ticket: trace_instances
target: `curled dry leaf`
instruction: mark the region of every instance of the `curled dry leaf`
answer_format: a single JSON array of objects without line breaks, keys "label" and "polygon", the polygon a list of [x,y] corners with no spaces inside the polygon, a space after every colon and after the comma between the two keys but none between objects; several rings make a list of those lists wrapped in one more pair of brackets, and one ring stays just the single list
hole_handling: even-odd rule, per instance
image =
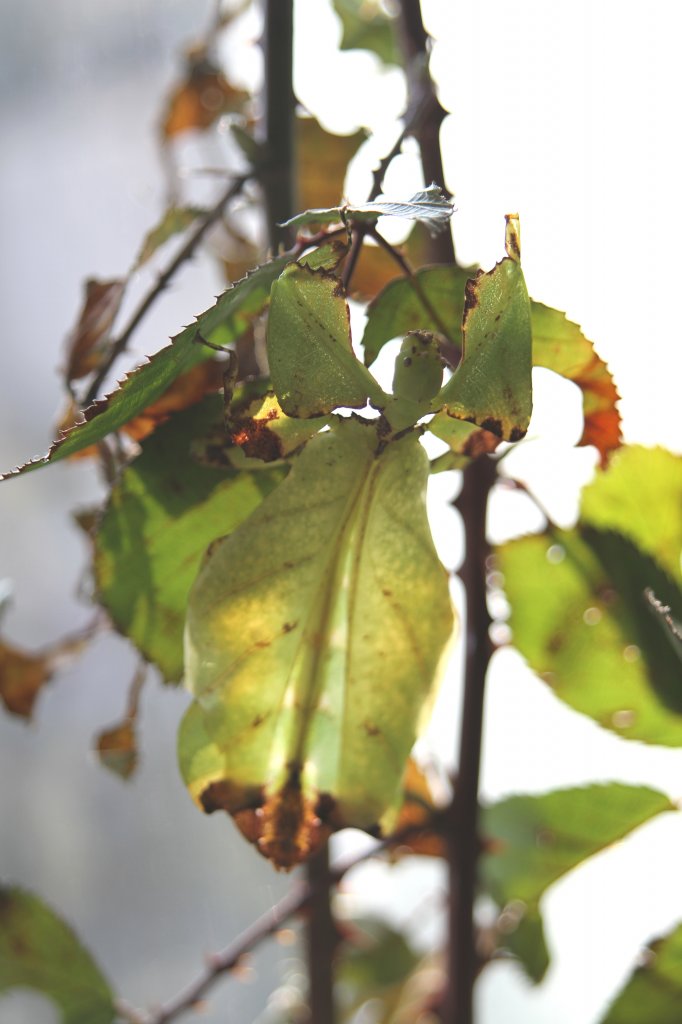
[{"label": "curled dry leaf", "polygon": [[77,324],[68,341],[67,363],[65,373],[66,379],[69,383],[86,376],[98,368],[107,351],[110,332],[124,293],[125,282],[119,279],[104,281],[90,279],[85,282],[85,296]]},{"label": "curled dry leaf", "polygon": [[146,663],[142,663],[132,680],[129,691],[126,712],[122,722],[100,733],[97,739],[96,747],[101,763],[110,770],[124,779],[130,778],[136,769],[138,762],[138,753],[135,727],[138,713],[140,694],[146,678]]},{"label": "curled dry leaf", "polygon": [[249,95],[230,84],[217,66],[207,57],[203,47],[188,53],[185,76],[170,95],[162,126],[162,135],[167,140],[180,133],[193,129],[203,130],[209,127],[224,113],[241,110]]},{"label": "curled dry leaf", "polygon": [[37,696],[64,661],[80,653],[88,643],[94,631],[93,626],[77,635],[67,637],[50,647],[41,651],[31,652],[24,651],[0,640],[0,697],[9,712],[25,719],[30,719]]}]

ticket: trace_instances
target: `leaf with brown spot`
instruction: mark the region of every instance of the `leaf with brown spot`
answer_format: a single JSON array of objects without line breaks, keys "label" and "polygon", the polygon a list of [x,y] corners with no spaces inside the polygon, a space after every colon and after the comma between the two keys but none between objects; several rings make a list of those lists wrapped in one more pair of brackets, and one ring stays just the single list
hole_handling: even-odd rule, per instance
[{"label": "leaf with brown spot", "polygon": [[375,422],[343,417],[311,439],[295,458],[288,477],[240,527],[209,550],[188,599],[184,676],[196,700],[180,727],[179,754],[184,780],[200,804],[206,789],[218,787],[229,812],[261,808],[263,829],[258,849],[284,867],[309,856],[326,829],[344,826],[373,830],[399,799],[402,775],[417,733],[419,718],[436,687],[440,660],[452,632],[453,619],[446,574],[434,550],[423,501],[429,463],[415,431],[382,446]]},{"label": "leaf with brown spot", "polygon": [[649,605],[644,592],[650,587],[677,619],[682,618],[682,589],[677,578],[670,575],[656,561],[621,533],[595,529],[580,522],[577,529],[525,537],[506,543],[496,551],[511,612],[512,642],[558,698],[622,737],[665,746],[682,746],[682,693],[679,658],[664,623]]},{"label": "leaf with brown spot", "polygon": [[161,219],[147,234],[144,239],[134,267],[138,269],[154,255],[156,251],[174,236],[183,232],[198,218],[207,213],[203,208],[190,206],[184,207],[171,206],[166,210]]},{"label": "leaf with brown spot", "polygon": [[574,382],[581,390],[583,397],[584,431],[578,445],[593,445],[599,450],[602,468],[608,461],[610,453],[622,445],[620,414],[617,407],[619,395],[606,363],[597,355],[592,343],[584,335],[578,325],[567,319],[564,313],[533,300],[531,307],[534,365],[545,367]]},{"label": "leaf with brown spot", "polygon": [[126,283],[119,279],[104,281],[89,278],[85,283],[85,296],[76,327],[69,339],[65,377],[69,383],[88,375],[97,369],[107,354],[110,333],[122,299]]},{"label": "leaf with brown spot", "polygon": [[446,405],[450,415],[474,424],[493,433],[503,440],[517,441],[525,436],[530,419],[532,404],[532,343],[530,305],[521,266],[516,258],[506,257],[487,273],[481,272],[466,284],[463,323],[462,359],[451,377],[434,400],[434,412]]},{"label": "leaf with brown spot", "polygon": [[257,399],[242,413],[231,420],[229,426],[229,440],[241,449],[247,457],[259,459],[265,462],[271,462],[288,456],[304,444],[330,422],[331,417],[316,417],[310,421],[289,417],[284,413],[274,393],[270,392],[261,398]]},{"label": "leaf with brown spot", "polygon": [[302,209],[334,207],[342,199],[347,168],[350,161],[367,137],[366,130],[359,130],[351,135],[337,135],[329,133],[312,117],[298,117],[296,124],[299,169],[298,180],[298,208]]},{"label": "leaf with brown spot", "polygon": [[184,77],[170,94],[162,125],[162,134],[165,139],[169,139],[180,133],[190,130],[206,130],[223,114],[241,110],[248,99],[248,94],[230,84],[219,69],[206,55],[201,48],[188,54]]}]

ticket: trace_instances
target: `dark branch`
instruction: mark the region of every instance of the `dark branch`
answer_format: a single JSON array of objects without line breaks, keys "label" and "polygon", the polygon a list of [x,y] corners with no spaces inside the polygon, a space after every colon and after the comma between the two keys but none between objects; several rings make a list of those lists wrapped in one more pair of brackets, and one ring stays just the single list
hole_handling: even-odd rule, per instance
[{"label": "dark branch", "polygon": [[[425,185],[436,184],[442,188],[446,195],[450,195],[445,183],[440,141],[440,125],[447,114],[438,99],[429,70],[429,39],[423,24],[420,0],[399,0],[399,25],[408,83],[408,110],[414,115],[415,110],[419,112],[410,131],[418,143]],[[455,254],[451,230],[440,233],[432,241],[433,260],[439,263],[455,263]]]},{"label": "dark branch", "polygon": [[271,249],[275,255],[281,242],[288,242],[288,231],[277,226],[294,215],[294,177],[295,155],[294,146],[295,100],[292,83],[293,59],[293,0],[265,0],[265,20],[263,42],[265,69],[264,98],[265,102],[264,125],[266,160],[260,173],[264,193],[266,216]]},{"label": "dark branch", "polygon": [[466,594],[466,624],[464,692],[457,781],[451,809],[451,829],[448,836],[450,881],[450,947],[448,953],[448,991],[443,1020],[451,1024],[472,1024],[472,999],[474,982],[478,971],[474,917],[474,905],[477,883],[477,867],[480,850],[478,831],[478,796],[484,704],[485,683],[492,647],[489,635],[490,617],[487,605],[486,560],[489,554],[486,527],[488,497],[496,478],[497,468],[494,459],[483,457],[472,462],[465,471],[462,490],[456,504],[463,520],[465,539],[465,556],[459,572]]},{"label": "dark branch", "polygon": [[181,265],[193,255],[209,229],[219,220],[227,204],[240,193],[249,176],[245,175],[235,179],[220,197],[214,206],[200,220],[176,256],[159,276],[155,285],[142,300],[119,336],[112,344],[107,357],[98,370],[81,405],[87,406],[95,400],[103,383],[115,361],[124,351],[132,335],[156,300],[168,285]]}]

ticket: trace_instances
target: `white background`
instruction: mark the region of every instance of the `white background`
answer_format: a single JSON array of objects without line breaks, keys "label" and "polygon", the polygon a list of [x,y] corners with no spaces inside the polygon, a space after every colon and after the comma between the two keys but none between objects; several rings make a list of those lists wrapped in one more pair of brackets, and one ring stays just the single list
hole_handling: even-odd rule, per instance
[{"label": "white background", "polygon": [[[466,4],[424,0],[426,25],[437,40],[432,64],[449,117],[442,128],[448,183],[456,196],[455,239],[460,260],[489,266],[502,255],[504,213],[521,214],[524,268],[531,294],[579,321],[617,377],[627,442],[682,447],[679,407],[679,96],[677,5],[603,2]],[[162,211],[163,185],[154,142],[160,98],[176,73],[178,49],[207,23],[209,3],[124,0],[109,4],[59,0],[48,5],[7,0],[0,11],[2,154],[0,174],[3,343],[0,353],[0,462],[3,469],[45,450],[60,401],[55,365],[78,307],[83,278],[117,276],[130,265],[143,233]],[[1,717],[0,762],[3,785],[0,875],[38,891],[73,923],[127,999],[141,1006],[170,995],[199,968],[201,954],[226,942],[275,899],[287,884],[256,859],[223,821],[200,818],[182,790],[174,765],[174,730],[187,698],[150,680],[143,700],[141,773],[127,788],[101,770],[89,752],[93,734],[120,716],[135,660],[123,643],[107,637],[47,689],[31,726]],[[478,986],[479,1024],[593,1024],[647,939],[682,919],[682,897],[677,882],[682,828],[670,814],[577,870],[548,894],[543,906],[553,963],[545,983],[531,991],[513,966],[490,967]],[[654,785],[681,798],[682,754],[619,741],[558,703],[509,650],[497,654],[488,694],[483,775],[484,797],[612,778]],[[75,595],[88,554],[68,512],[100,493],[87,467],[59,466],[1,486],[0,576],[13,580],[14,601],[3,630],[16,642],[38,647],[87,619],[88,609]],[[352,168],[346,187],[351,199],[364,199],[370,167],[392,144],[405,99],[401,76],[365,53],[335,54],[340,29],[325,0],[297,0],[297,95],[330,128],[350,132],[362,123],[376,132]],[[532,437],[516,464],[557,518],[567,522],[576,509],[576,485],[591,475],[592,453],[570,450],[580,431],[570,387],[559,388],[540,377]],[[439,930],[439,867],[425,864],[416,869],[368,867],[347,885],[358,901],[403,922],[416,910],[423,942]],[[151,352],[210,303],[222,284],[208,256],[186,268],[136,336],[138,350]],[[262,979],[249,987],[228,981],[203,1020],[254,1020],[275,980],[268,950],[255,963]],[[426,748],[450,760],[457,717],[456,672],[451,673]],[[523,501],[497,497],[490,525],[497,540],[538,519]],[[55,1020],[47,1003],[14,996],[0,1000],[1,1024]],[[459,528],[455,515],[433,500],[439,547],[450,564],[458,558]],[[254,23],[247,23],[231,56],[234,73],[248,79],[257,70]],[[421,185],[416,157],[410,153],[391,170],[386,189],[399,196]],[[566,425],[557,439],[551,432],[556,409],[566,409]]]}]

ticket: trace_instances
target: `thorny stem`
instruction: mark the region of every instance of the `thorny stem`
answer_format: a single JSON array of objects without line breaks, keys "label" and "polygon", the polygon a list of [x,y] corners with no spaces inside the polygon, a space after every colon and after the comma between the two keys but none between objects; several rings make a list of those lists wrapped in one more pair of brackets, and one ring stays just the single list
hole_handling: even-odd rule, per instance
[{"label": "thorny stem", "polygon": [[287,231],[278,226],[294,214],[294,142],[295,100],[292,83],[293,67],[293,0],[265,0],[265,18],[263,44],[265,63],[264,97],[265,101],[264,129],[267,158],[261,172],[265,203],[267,225],[273,256],[277,252],[280,242],[287,240]]},{"label": "thorny stem", "polygon": [[99,368],[81,404],[85,406],[89,405],[95,400],[104,381],[114,363],[125,350],[132,335],[151,307],[173,278],[180,266],[192,256],[208,231],[220,218],[226,205],[241,192],[250,175],[243,175],[233,180],[212,208],[203,216],[173,260],[159,276],[155,285],[143,298],[118,338],[112,343],[107,357]]},{"label": "thorny stem", "polygon": [[[496,476],[496,463],[485,456],[472,462],[465,472],[462,491],[456,504],[464,520],[465,554],[460,573],[466,597],[465,677],[457,781],[449,812],[450,827],[447,832],[448,862],[450,881],[449,940],[446,964],[447,989],[441,1014],[442,1024],[473,1024],[473,989],[478,967],[473,914],[480,846],[478,831],[478,800],[485,680],[492,649],[488,631],[490,622],[486,598],[486,559],[488,552],[486,521],[488,497]],[[419,146],[425,183],[434,182],[445,189],[439,128],[446,114],[438,100],[428,66],[429,44],[422,18],[420,0],[399,0],[400,26],[408,77],[408,95],[411,106],[425,104],[426,112],[413,132]],[[432,241],[432,257],[438,262],[456,264],[452,234],[444,232]]]},{"label": "thorny stem", "polygon": [[450,946],[448,954],[448,986],[443,1021],[449,1024],[472,1024],[473,1016],[472,1002],[473,988],[479,966],[476,951],[474,908],[480,847],[478,832],[478,794],[486,675],[492,651],[489,630],[491,620],[487,605],[486,565],[489,549],[486,533],[486,514],[489,494],[498,473],[494,459],[484,457],[473,461],[465,470],[462,489],[456,503],[464,523],[465,555],[459,572],[466,594],[466,622],[464,692],[457,781],[451,808],[451,830],[448,835],[450,890]]},{"label": "thorny stem", "polygon": [[[425,185],[438,184],[449,197],[445,183],[442,156],[440,145],[440,127],[447,113],[438,100],[429,70],[429,38],[425,30],[422,17],[420,0],[399,0],[399,23],[402,47],[404,53],[408,85],[408,109],[412,111],[419,110],[420,114],[410,132],[416,138],[419,148]],[[455,263],[454,245],[450,231],[444,231],[433,240],[433,255],[436,263]]]},{"label": "thorny stem", "polygon": [[[265,100],[264,129],[267,158],[261,173],[270,246],[274,255],[290,232],[278,226],[294,214],[294,175],[295,153],[294,143],[295,101],[293,90],[293,0],[265,0],[265,21],[263,43],[265,62],[264,96]],[[309,987],[309,1017],[311,1024],[335,1024],[333,956],[337,942],[337,933],[333,918],[328,846],[323,849],[306,867],[309,898],[306,939]]]}]

